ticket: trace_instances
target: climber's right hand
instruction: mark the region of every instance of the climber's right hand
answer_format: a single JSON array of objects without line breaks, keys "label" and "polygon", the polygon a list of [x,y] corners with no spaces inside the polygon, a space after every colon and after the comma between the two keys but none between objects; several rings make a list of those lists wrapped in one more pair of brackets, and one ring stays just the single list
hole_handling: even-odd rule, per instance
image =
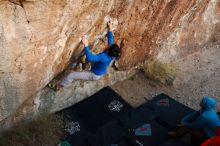
[{"label": "climber's right hand", "polygon": [[82,35],[82,42],[84,46],[84,47],[88,47],[88,39],[85,34],[83,37]]},{"label": "climber's right hand", "polygon": [[110,20],[107,22],[108,30],[111,31],[113,30],[113,22],[114,21]]}]

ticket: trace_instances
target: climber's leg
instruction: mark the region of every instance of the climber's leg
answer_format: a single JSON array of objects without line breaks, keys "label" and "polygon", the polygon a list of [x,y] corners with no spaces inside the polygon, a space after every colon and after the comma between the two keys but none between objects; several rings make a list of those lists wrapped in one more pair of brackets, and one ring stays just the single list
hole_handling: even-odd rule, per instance
[{"label": "climber's leg", "polygon": [[65,87],[69,86],[72,82],[72,81],[77,79],[86,80],[97,80],[101,78],[103,76],[99,76],[90,71],[85,71],[81,72],[74,72],[70,73],[67,77],[62,80],[60,84],[61,86]]}]

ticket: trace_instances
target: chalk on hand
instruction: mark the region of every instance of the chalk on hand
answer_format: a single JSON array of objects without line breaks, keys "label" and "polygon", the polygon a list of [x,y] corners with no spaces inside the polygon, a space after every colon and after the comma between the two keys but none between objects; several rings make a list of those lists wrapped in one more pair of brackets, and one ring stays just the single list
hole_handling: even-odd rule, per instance
[{"label": "chalk on hand", "polygon": [[104,23],[106,24],[108,22],[112,21],[112,19],[108,14],[104,19]]},{"label": "chalk on hand", "polygon": [[89,39],[89,35],[86,34],[81,37],[79,39],[80,43],[82,41],[82,37],[87,37],[85,38]]}]

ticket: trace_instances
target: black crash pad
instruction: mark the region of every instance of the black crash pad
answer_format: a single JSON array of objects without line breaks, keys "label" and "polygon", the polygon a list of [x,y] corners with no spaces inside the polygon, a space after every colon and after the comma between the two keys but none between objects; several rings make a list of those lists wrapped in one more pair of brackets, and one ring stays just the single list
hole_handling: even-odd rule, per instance
[{"label": "black crash pad", "polygon": [[126,139],[123,138],[118,141],[110,145],[111,146],[134,146]]},{"label": "black crash pad", "polygon": [[171,139],[173,140],[168,140],[168,141],[160,145],[161,146],[193,146],[191,145],[179,140],[177,140]]},{"label": "black crash pad", "polygon": [[[118,120],[119,120],[121,125],[127,129],[128,129],[128,131],[124,137],[124,139],[130,143],[129,146],[138,146],[142,145],[147,146],[157,146],[162,142],[166,141],[168,138],[168,129],[165,127],[161,125],[156,121],[154,120],[156,117],[156,116],[153,111],[148,108],[144,107],[146,106],[141,106],[129,112],[128,112],[120,117]],[[151,128],[151,131],[152,135],[150,136],[136,136],[135,133],[135,129],[145,124],[150,124]]]},{"label": "black crash pad", "polygon": [[[140,146],[141,143],[145,146],[157,146],[168,139],[168,131],[173,129],[180,121],[185,115],[193,111],[193,110],[164,94],[161,94],[155,97],[150,101],[146,103],[135,109],[134,109],[128,104],[116,93],[109,87],[105,87],[98,92],[93,95],[85,100],[77,104],[56,113],[56,114],[61,116],[66,123],[67,131],[67,140],[74,146]],[[152,136],[136,136],[133,130],[145,124],[150,124],[151,128]]]},{"label": "black crash pad", "polygon": [[169,139],[168,134],[169,131],[174,129],[184,116],[194,111],[188,107],[180,103],[168,96],[164,94],[160,94],[148,102],[129,112],[123,115],[120,119],[120,121],[125,127],[134,128],[134,129],[144,124],[149,124],[151,125],[151,129],[152,135],[150,136],[136,136],[133,131],[133,134],[132,132],[128,132],[128,134],[124,137],[128,140],[134,145],[140,146],[142,144],[145,146],[153,146],[151,145],[157,146],[163,142],[165,142]]},{"label": "black crash pad", "polygon": [[133,108],[127,103],[113,90],[109,87],[105,87],[90,97],[83,101],[61,111],[58,113],[67,114],[70,116],[73,114],[77,115],[80,119],[80,120],[88,130],[94,132],[103,126],[110,121],[119,117]]},{"label": "black crash pad", "polygon": [[148,108],[142,107],[135,109],[128,112],[123,115],[119,118],[117,119],[119,120],[121,125],[127,129],[135,129],[142,125],[146,123],[148,123],[153,120],[156,116],[153,111]]},{"label": "black crash pad", "polygon": [[126,128],[122,127],[118,120],[114,120],[110,121],[110,122],[106,124],[96,132],[96,134],[100,139],[101,145],[104,146],[109,146],[116,143],[116,142],[120,141],[121,138],[126,134],[127,130]]},{"label": "black crash pad", "polygon": [[127,103],[115,92],[109,87],[105,87],[90,97],[83,101],[65,109],[58,112],[56,114],[61,116],[65,122],[67,120],[67,128],[69,124],[69,131],[75,131],[73,132],[68,132],[67,138],[73,146],[75,145],[80,146],[88,146],[86,145],[95,146],[109,146],[113,143],[119,141],[122,136],[126,133],[126,129],[122,126],[121,126],[119,121],[114,119],[118,119],[122,115],[132,110],[132,107]]},{"label": "black crash pad", "polygon": [[[153,98],[153,99],[141,106],[144,110],[144,108],[148,108],[154,112],[156,116],[155,120],[162,125],[166,127],[171,130],[175,129],[177,124],[179,124],[182,118],[186,115],[192,112],[194,112],[194,110],[178,102],[167,95],[163,94],[161,94],[157,96]],[[145,114],[143,109],[142,115],[143,114]]]},{"label": "black crash pad", "polygon": [[152,120],[149,122],[145,124],[150,124],[151,126],[151,135],[149,136],[139,136],[135,135],[135,133],[134,131],[128,132],[126,136],[125,137],[132,145],[137,146],[160,146],[158,145],[166,141],[167,141],[168,137],[168,129],[164,127],[158,123],[154,120]]}]

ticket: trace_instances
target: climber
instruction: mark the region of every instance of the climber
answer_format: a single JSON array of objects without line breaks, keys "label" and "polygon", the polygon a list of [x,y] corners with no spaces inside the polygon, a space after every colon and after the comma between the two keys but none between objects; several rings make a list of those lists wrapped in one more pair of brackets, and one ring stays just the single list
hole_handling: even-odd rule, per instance
[{"label": "climber", "polygon": [[62,80],[60,84],[49,84],[48,86],[52,89],[56,91],[57,91],[63,87],[65,87],[69,86],[72,82],[73,81],[77,79],[86,80],[99,80],[102,76],[106,74],[107,70],[107,69],[114,60],[119,58],[121,50],[117,44],[115,44],[112,30],[113,30],[112,21],[110,20],[111,21],[107,22],[108,31],[107,35],[109,48],[98,54],[93,54],[90,50],[87,37],[85,36],[82,37],[82,42],[84,46],[84,51],[87,61],[94,63],[90,71],[74,72],[71,73],[66,77]]},{"label": "climber", "polygon": [[200,104],[201,108],[200,110],[195,112],[188,115],[183,118],[178,130],[173,132],[169,132],[169,135],[174,137],[178,137],[183,135],[187,133],[190,133],[197,138],[198,138],[201,140],[203,140],[209,137],[215,136],[216,134],[214,130],[216,128],[220,126],[220,120],[218,116],[216,111],[213,109],[216,107],[217,103],[214,99],[208,96],[204,96]]}]

